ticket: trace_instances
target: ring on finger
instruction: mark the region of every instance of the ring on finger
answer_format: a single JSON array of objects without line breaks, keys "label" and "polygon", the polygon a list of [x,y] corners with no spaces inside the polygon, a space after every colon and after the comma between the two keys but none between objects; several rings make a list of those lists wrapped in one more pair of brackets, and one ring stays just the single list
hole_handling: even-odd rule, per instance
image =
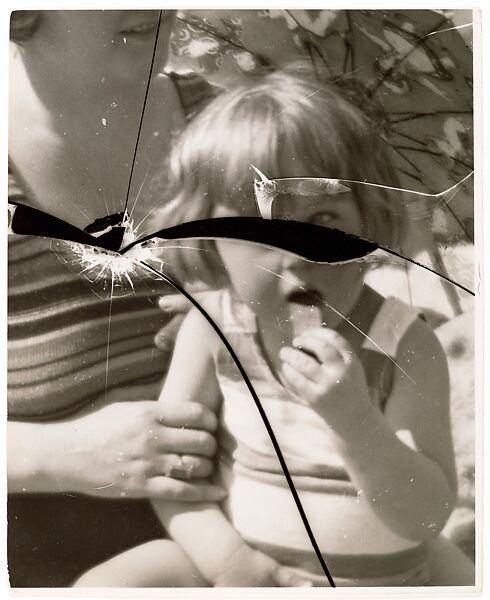
[{"label": "ring on finger", "polygon": [[168,469],[166,476],[178,479],[190,480],[194,468],[194,464],[186,464],[182,455],[178,455],[178,459],[177,464],[171,464]]}]

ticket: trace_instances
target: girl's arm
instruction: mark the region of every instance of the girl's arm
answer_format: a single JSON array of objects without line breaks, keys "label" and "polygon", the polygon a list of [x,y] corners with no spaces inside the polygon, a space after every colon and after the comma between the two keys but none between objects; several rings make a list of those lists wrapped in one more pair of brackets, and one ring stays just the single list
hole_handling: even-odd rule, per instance
[{"label": "girl's arm", "polygon": [[[346,368],[345,361],[333,360],[332,348],[346,343],[337,339],[325,353],[326,361],[319,367],[308,400],[331,426],[336,435],[337,443],[352,481],[379,518],[389,527],[403,537],[417,541],[427,540],[439,533],[452,511],[456,495],[456,477],[449,416],[449,379],[444,352],[433,332],[422,321],[417,321],[409,328],[400,344],[396,360],[394,384],[384,415],[370,402],[362,367],[356,358]],[[347,346],[339,353],[349,357]],[[304,393],[310,383],[300,383]],[[308,340],[300,342],[308,348]]]},{"label": "girl's arm", "polygon": [[[186,316],[178,333],[168,373],[158,401],[162,406],[197,402],[217,413],[220,403],[220,393],[215,374],[213,355],[216,350],[219,340],[209,325],[194,307]],[[198,503],[190,510],[180,502],[153,502],[154,509],[170,535],[186,553],[201,573],[209,582],[214,583],[218,576],[221,566],[228,556],[244,543],[241,538],[226,519],[218,505],[213,503]]]},{"label": "girl's arm", "polygon": [[421,321],[416,321],[409,329],[401,342],[396,362],[411,377],[412,381],[396,367],[393,389],[383,415],[373,408],[367,411],[362,422],[354,423],[350,435],[345,432],[341,443],[349,472],[357,488],[362,490],[365,497],[381,520],[402,536],[415,540],[428,540],[442,530],[454,507],[457,490],[457,481],[451,431],[449,404],[449,377],[444,352],[433,332]]},{"label": "girl's arm", "polygon": [[[185,505],[180,502],[154,502],[153,506],[166,529],[187,555],[207,581],[217,586],[280,585],[297,585],[305,582],[297,580],[271,559],[251,549],[232,526],[216,503]],[[210,326],[196,309],[192,309],[186,317],[178,334],[170,368],[159,401],[164,406],[177,403],[198,402],[215,411],[220,407],[220,393],[216,378],[213,356],[221,342]]]}]

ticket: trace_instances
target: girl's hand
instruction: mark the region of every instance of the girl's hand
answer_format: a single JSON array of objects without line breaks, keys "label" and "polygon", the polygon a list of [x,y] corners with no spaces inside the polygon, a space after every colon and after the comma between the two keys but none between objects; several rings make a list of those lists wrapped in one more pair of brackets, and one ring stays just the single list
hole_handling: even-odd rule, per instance
[{"label": "girl's hand", "polygon": [[345,339],[335,331],[325,328],[318,328],[306,332],[293,340],[293,348],[287,347],[281,349],[280,356],[283,362],[282,372],[288,385],[302,402],[310,406],[327,420],[332,427],[347,425],[346,419],[352,418],[355,411],[364,410],[369,406],[369,395],[363,367]]},{"label": "girl's hand", "polygon": [[259,551],[254,550],[244,543],[232,553],[220,572],[213,580],[214,587],[311,587],[312,583],[288,568],[281,565],[271,558]]},{"label": "girl's hand", "polygon": [[76,418],[46,425],[51,428],[55,453],[45,467],[53,479],[51,491],[70,491],[111,498],[140,498],[144,497],[195,502],[222,500],[225,495],[224,491],[203,481],[212,471],[211,458],[217,446],[211,432],[216,428],[216,416],[200,404],[190,403],[169,407],[154,401],[134,401],[130,402],[113,402]]}]

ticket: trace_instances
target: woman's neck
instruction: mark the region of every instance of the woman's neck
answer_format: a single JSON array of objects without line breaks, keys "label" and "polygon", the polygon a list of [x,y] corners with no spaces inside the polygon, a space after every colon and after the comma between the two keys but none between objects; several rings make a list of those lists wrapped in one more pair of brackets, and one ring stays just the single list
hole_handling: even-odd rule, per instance
[{"label": "woman's neck", "polygon": [[[35,207],[55,215],[80,227],[84,227],[98,217],[122,210],[125,203],[143,106],[145,89],[141,88],[124,95],[109,95],[92,106],[86,104],[66,105],[61,113],[59,106],[45,106],[36,94],[26,74],[19,56],[14,56],[12,61],[10,89],[9,158],[11,166],[23,185],[30,203]],[[146,185],[161,168],[173,134],[184,126],[184,117],[177,92],[172,81],[165,76],[153,81],[147,101],[131,183],[130,208],[138,195],[136,219],[141,220],[149,209]],[[33,124],[26,128],[25,123]]]}]

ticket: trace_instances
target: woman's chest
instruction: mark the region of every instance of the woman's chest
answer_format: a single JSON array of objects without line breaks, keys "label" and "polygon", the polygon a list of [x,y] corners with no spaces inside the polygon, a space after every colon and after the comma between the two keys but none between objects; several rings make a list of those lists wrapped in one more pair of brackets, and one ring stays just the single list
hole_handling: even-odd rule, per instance
[{"label": "woman's chest", "polygon": [[110,97],[97,105],[83,105],[76,110],[68,106],[59,114],[42,108],[35,128],[27,129],[13,117],[9,137],[9,161],[25,191],[31,205],[71,223],[82,229],[97,218],[122,211],[126,204],[136,224],[155,206],[155,197],[150,193],[155,181],[164,171],[162,167],[174,137],[185,125],[185,118],[178,94],[172,82],[166,80],[153,85],[145,105],[142,97]]}]

